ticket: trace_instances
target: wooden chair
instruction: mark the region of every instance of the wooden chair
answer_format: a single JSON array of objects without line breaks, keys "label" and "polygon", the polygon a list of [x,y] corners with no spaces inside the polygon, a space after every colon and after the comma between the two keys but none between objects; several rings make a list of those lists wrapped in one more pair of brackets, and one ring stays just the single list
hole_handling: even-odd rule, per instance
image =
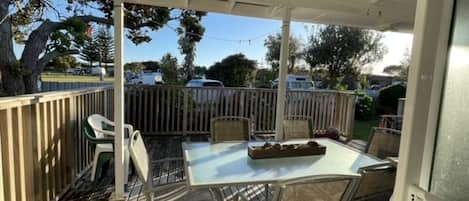
[{"label": "wooden chair", "polygon": [[283,182],[277,190],[278,193],[275,194],[274,200],[283,201],[349,201],[355,193],[356,188],[360,180],[360,176],[354,175],[344,175],[339,176],[332,176],[319,178],[315,177],[309,177],[296,179]]},{"label": "wooden chair", "polygon": [[361,175],[361,179],[356,192],[353,198],[354,201],[365,200],[376,198],[382,196],[390,196],[392,193],[394,187],[396,174],[396,169],[394,165],[388,164],[379,164],[381,165],[370,166],[361,168],[359,171]]},{"label": "wooden chair", "polygon": [[230,116],[220,116],[222,117],[211,118],[211,142],[236,141],[249,141],[251,138],[251,126],[250,119],[242,117]]},{"label": "wooden chair", "polygon": [[384,159],[388,157],[394,157],[398,156],[399,151],[401,131],[387,128],[376,128],[376,127],[372,129],[368,142],[364,152],[375,156],[381,159]]},{"label": "wooden chair", "polygon": [[283,122],[284,138],[285,140],[296,139],[307,139],[312,138],[314,137],[313,130],[311,122],[311,120],[309,117],[299,116],[287,116]]},{"label": "wooden chair", "polygon": [[130,156],[134,164],[137,174],[138,178],[142,184],[145,196],[147,201],[152,201],[155,197],[155,200],[176,200],[182,197],[188,193],[185,181],[177,182],[170,183],[156,187],[153,186],[152,164],[168,161],[181,160],[183,159],[166,159],[155,161],[151,161],[142,138],[139,131],[135,131],[130,137],[129,146],[128,144]]}]

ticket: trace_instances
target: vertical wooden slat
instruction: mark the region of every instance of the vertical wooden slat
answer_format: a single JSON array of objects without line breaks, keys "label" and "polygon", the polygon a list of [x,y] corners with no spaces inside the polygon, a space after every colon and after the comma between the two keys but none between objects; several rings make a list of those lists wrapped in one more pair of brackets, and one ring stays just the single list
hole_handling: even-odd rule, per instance
[{"label": "vertical wooden slat", "polygon": [[[2,147],[3,149],[2,143],[3,145],[3,139],[0,138],[0,160],[1,158],[2,162],[0,162],[0,200],[2,201],[7,200],[6,196],[5,195],[5,187],[6,189],[4,182],[3,183],[5,175],[4,172],[3,164],[4,162],[3,151]],[[6,135],[2,132],[4,132],[2,127],[0,124],[0,135],[1,136]],[[4,120],[3,119],[1,116],[2,116],[2,112],[0,111],[0,121]]]},{"label": "vertical wooden slat", "polygon": [[26,105],[21,108],[22,117],[23,123],[24,156],[25,177],[26,189],[26,200],[37,200],[35,194],[35,185],[39,185],[35,176],[35,152],[33,151],[34,147],[33,140],[35,131],[37,130],[33,130],[33,123],[35,116],[32,111],[33,105]]},{"label": "vertical wooden slat", "polygon": [[175,116],[177,116],[176,112],[177,104],[177,93],[176,88],[171,87],[171,95],[172,93],[171,100],[170,100],[172,104],[170,104],[171,108],[170,106],[171,116],[170,114],[171,120],[171,131],[176,131],[176,121]]},{"label": "vertical wooden slat", "polygon": [[13,110],[14,130],[14,134],[13,138],[15,150],[15,166],[18,172],[18,175],[16,175],[17,191],[17,196],[18,196],[17,200],[28,200],[27,194],[26,183],[31,181],[26,181],[26,170],[27,168],[25,164],[25,153],[26,148],[24,145],[24,140],[23,117],[23,113],[21,105]]},{"label": "vertical wooden slat", "polygon": [[149,107],[149,103],[148,98],[149,100],[148,91],[149,93],[148,88],[144,87],[142,91],[143,91],[143,108],[142,112],[143,112],[141,116],[143,116],[142,123],[143,121],[142,131],[145,133],[149,131],[149,127],[148,122],[150,112]]},{"label": "vertical wooden slat", "polygon": [[[75,170],[73,166],[75,154],[73,154],[75,150],[73,149],[76,148],[75,142],[74,140],[72,144],[72,139],[75,139],[74,136],[75,135],[73,131],[77,127],[72,127],[72,122],[76,120],[73,118],[74,114],[74,110],[72,106],[74,97],[70,97],[65,100],[63,108],[64,113],[64,117],[63,121],[65,129],[64,148],[65,156],[66,154],[65,167],[66,173],[64,181],[67,184],[71,184],[72,181],[75,174]],[[111,99],[106,99],[109,100]]]},{"label": "vertical wooden slat", "polygon": [[[154,97],[154,88],[150,88],[147,92],[149,93],[149,108],[148,121],[147,121],[149,125],[149,133],[153,133],[155,130],[155,126],[153,122],[155,122],[154,117],[155,119],[155,115],[157,115],[154,110],[154,104],[155,106]],[[127,111],[125,112],[129,112],[131,111]]]},{"label": "vertical wooden slat", "polygon": [[61,138],[62,140],[60,125],[61,120],[60,103],[61,100],[55,100],[54,103],[54,108],[53,108],[55,115],[54,122],[55,122],[54,126],[55,134],[53,137],[54,157],[53,163],[55,179],[54,184],[55,182],[55,189],[56,195],[58,195],[62,187],[61,179],[62,175],[61,158]]},{"label": "vertical wooden slat", "polygon": [[0,112],[0,120],[5,123],[0,124],[2,148],[3,148],[2,153],[3,172],[4,180],[5,200],[17,200],[16,189],[16,185],[15,181],[16,173],[14,153],[13,133],[12,122],[12,112],[10,108]]},{"label": "vertical wooden slat", "polygon": [[204,119],[204,132],[209,132],[209,128],[210,112],[211,104],[213,101],[213,95],[212,97],[210,92],[214,89],[207,89],[206,91],[205,89],[205,94],[206,100],[209,100],[205,102]]},{"label": "vertical wooden slat", "polygon": [[55,143],[55,139],[54,139],[56,134],[55,125],[56,120],[55,119],[56,115],[54,107],[54,102],[49,100],[48,104],[49,116],[48,120],[49,122],[48,127],[48,131],[47,135],[48,141],[47,151],[48,157],[48,175],[50,187],[51,194],[50,195],[50,200],[55,199],[56,193],[56,185],[55,164],[56,154],[55,147],[56,149]]},{"label": "vertical wooden slat", "polygon": [[42,164],[42,160],[43,150],[42,152],[43,142],[42,138],[43,132],[43,125],[41,120],[42,118],[41,112],[42,104],[36,103],[33,107],[33,116],[34,120],[32,129],[36,132],[32,139],[33,141],[33,149],[34,177],[36,181],[34,184],[34,191],[35,197],[39,200],[45,198],[44,192],[42,189],[44,180],[42,172],[43,169]]},{"label": "vertical wooden slat", "polygon": [[41,158],[41,172],[43,180],[43,188],[44,196],[46,196],[42,199],[45,200],[50,199],[51,194],[50,189],[49,182],[50,184],[49,177],[49,170],[48,155],[48,151],[47,151],[49,144],[48,134],[49,132],[48,128],[49,118],[48,113],[49,115],[48,104],[46,103],[41,103],[42,107],[41,106],[42,122],[42,126],[41,126],[43,130],[42,133],[42,142],[41,153],[42,151]]}]

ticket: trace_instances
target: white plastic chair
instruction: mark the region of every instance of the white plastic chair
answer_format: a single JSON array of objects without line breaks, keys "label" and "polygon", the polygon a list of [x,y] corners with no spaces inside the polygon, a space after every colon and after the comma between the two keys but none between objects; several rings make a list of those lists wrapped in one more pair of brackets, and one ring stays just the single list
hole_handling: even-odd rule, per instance
[{"label": "white plastic chair", "polygon": [[160,201],[161,200],[176,200],[182,197],[188,193],[185,181],[177,182],[164,185],[154,188],[152,183],[153,179],[151,164],[165,161],[176,160],[181,160],[179,159],[167,159],[155,161],[151,162],[149,156],[142,138],[139,131],[135,131],[130,137],[129,146],[129,152],[133,162],[139,179],[143,185],[144,191],[145,196],[147,201],[151,201],[155,198]]},{"label": "white plastic chair", "polygon": [[[115,135],[114,129],[115,125],[114,123],[103,116],[98,114],[92,114],[87,119],[88,124],[93,130],[94,136],[96,140],[113,138]],[[96,175],[99,159],[101,154],[108,153],[114,153],[113,143],[96,143],[91,175],[91,181],[94,181],[96,179]],[[125,146],[124,147],[124,165],[125,163],[124,173],[126,176],[125,181],[126,185],[128,180],[129,166],[129,156],[127,148],[128,140],[128,135],[133,132],[133,126],[125,123],[124,128],[125,132],[124,134],[126,138],[124,141]]]}]

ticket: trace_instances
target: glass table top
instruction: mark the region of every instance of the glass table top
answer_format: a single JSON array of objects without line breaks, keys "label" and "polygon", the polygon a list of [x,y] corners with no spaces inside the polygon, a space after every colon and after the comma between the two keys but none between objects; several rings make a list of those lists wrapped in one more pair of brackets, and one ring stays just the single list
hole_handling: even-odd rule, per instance
[{"label": "glass table top", "polygon": [[[263,159],[252,160],[248,155],[248,145],[261,145],[265,142],[227,142],[211,144],[207,142],[195,143],[183,143],[183,150],[189,184],[192,188],[203,187],[211,187],[224,186],[232,184],[250,184],[273,183],[278,181],[310,176],[357,175],[359,168],[367,166],[380,164],[385,162],[360,152],[328,139],[313,139],[328,148],[325,155]],[[283,143],[303,143],[308,140],[293,140]]]}]

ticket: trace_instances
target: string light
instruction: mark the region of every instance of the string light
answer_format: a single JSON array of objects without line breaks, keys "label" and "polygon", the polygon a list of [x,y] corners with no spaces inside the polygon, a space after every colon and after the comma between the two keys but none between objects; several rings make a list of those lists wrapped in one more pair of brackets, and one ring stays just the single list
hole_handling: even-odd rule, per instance
[{"label": "string light", "polygon": [[[233,39],[217,37],[216,36],[204,35],[196,33],[188,32],[184,32],[184,34],[195,36],[202,38],[206,38],[214,40],[229,42],[237,43],[241,44],[243,43],[247,43],[250,45],[251,45],[253,41],[258,41],[256,40],[262,39],[266,36],[276,33],[276,31],[272,31],[261,35],[259,35],[249,39]],[[175,33],[179,34],[178,30],[170,25],[169,24],[165,25],[170,29],[174,31]]]}]

